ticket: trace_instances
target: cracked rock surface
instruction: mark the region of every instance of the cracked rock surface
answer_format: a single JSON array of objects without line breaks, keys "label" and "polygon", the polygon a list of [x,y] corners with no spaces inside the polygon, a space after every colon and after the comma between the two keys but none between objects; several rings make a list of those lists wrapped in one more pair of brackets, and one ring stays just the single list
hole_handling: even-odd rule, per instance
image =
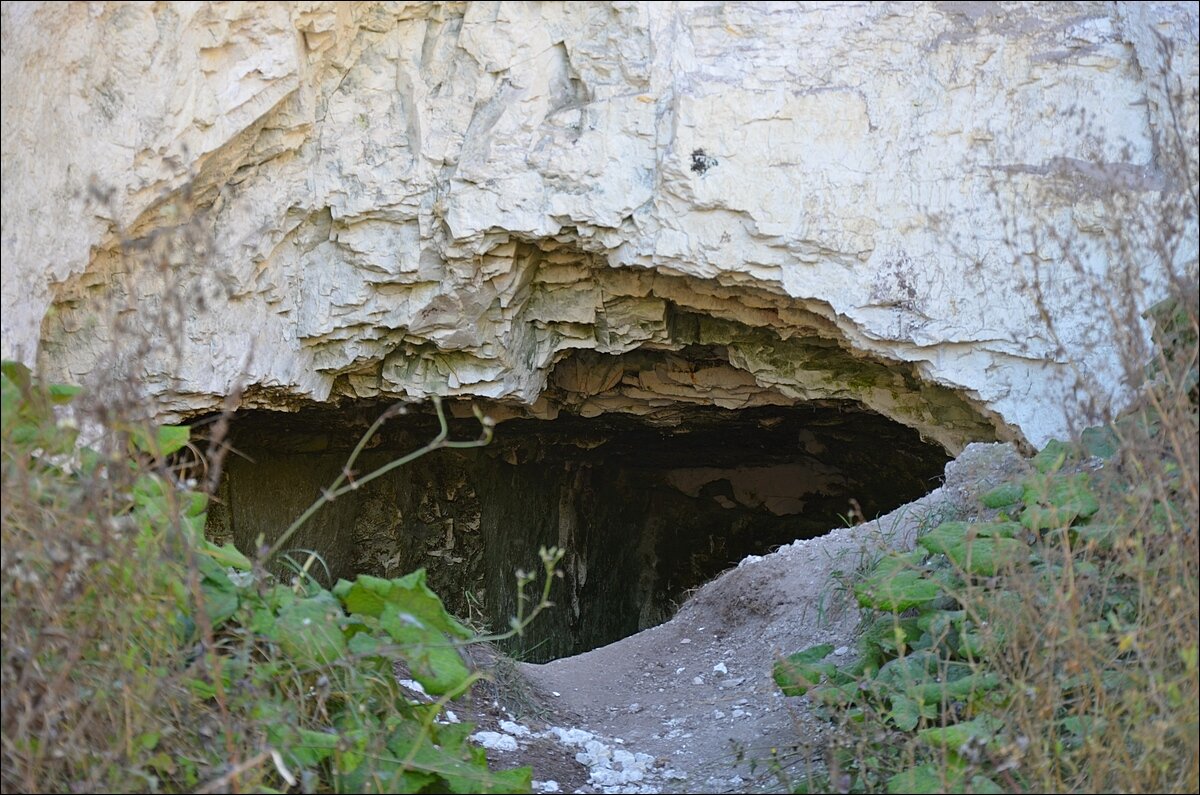
[{"label": "cracked rock surface", "polygon": [[[1120,401],[1110,319],[1046,246],[1021,236],[1031,227],[1080,242],[1085,266],[1102,280],[1114,265],[1101,242],[1115,220],[1094,197],[1115,192],[1133,205],[1194,186],[1194,169],[1159,162],[1154,139],[1167,122],[1162,77],[1193,86],[1197,75],[1195,4],[1075,3],[1012,5],[885,3],[827,7],[788,3],[308,3],[233,4],[10,4],[3,9],[3,356],[39,361],[51,377],[86,382],[103,373],[143,383],[164,417],[203,414],[241,388],[244,406],[282,408],[370,397],[450,395],[491,400],[517,415],[551,417],[558,411],[653,413],[683,402],[768,406],[817,399],[856,400],[956,451],[976,438],[1041,441],[1064,430],[1078,377]],[[704,370],[688,370],[669,356],[697,345],[718,353]],[[656,367],[631,370],[629,356],[662,355]],[[1178,44],[1173,62],[1155,48],[1158,33]],[[133,356],[129,338],[165,343]],[[1195,137],[1195,110],[1183,109],[1184,133]],[[1056,318],[1057,339],[1044,329],[1041,312]]]}]

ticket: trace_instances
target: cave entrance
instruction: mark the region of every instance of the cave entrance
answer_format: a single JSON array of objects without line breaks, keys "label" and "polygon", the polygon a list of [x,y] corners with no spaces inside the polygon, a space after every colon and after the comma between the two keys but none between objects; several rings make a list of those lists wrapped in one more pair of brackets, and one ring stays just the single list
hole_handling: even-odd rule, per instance
[{"label": "cave entrance", "polygon": [[[942,447],[924,442],[915,431],[851,402],[818,401],[739,410],[694,405],[670,422],[616,413],[587,418],[562,413],[554,420],[514,419],[499,424],[491,446],[472,450],[440,450],[327,505],[294,539],[292,548],[318,550],[332,579],[366,573],[392,578],[422,566],[450,610],[479,624],[502,629],[516,612],[515,570],[539,570],[538,547],[558,546],[568,550],[551,596],[557,604],[507,650],[530,661],[545,661],[601,646],[666,620],[691,591],[748,555],[764,554],[781,545],[822,534],[857,517],[871,518],[927,493],[949,459]],[[386,406],[357,404],[349,408],[316,408],[293,413],[242,411],[234,423],[233,443],[238,453],[228,458],[218,503],[210,514],[209,533],[249,552],[260,533],[270,540],[299,515],[338,474],[354,442]],[[416,406],[409,414],[390,420],[359,460],[363,473],[420,446],[437,432],[433,414]],[[456,420],[451,427],[457,438],[476,438],[475,420]]]}]

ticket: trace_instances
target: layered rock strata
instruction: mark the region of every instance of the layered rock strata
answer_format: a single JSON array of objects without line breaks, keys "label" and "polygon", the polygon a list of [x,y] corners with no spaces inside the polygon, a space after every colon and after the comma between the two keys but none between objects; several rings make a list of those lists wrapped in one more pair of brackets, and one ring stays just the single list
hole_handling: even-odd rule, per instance
[{"label": "layered rock strata", "polygon": [[1046,440],[1087,410],[1123,401],[1118,339],[1125,321],[1100,299],[1115,296],[1140,308],[1152,301],[1164,264],[1194,269],[1196,222],[1186,216],[1169,251],[1138,240],[1114,249],[1129,212],[1195,194],[1195,158],[1173,161],[1171,140],[1195,141],[1195,107],[1172,100],[1173,89],[1196,85],[1196,5],[1127,3],[985,4],[498,3],[10,4],[3,9],[3,349],[72,382],[114,375],[143,385],[163,416],[197,416],[241,391],[245,406],[284,408],[378,397],[443,395],[490,399],[496,413],[548,417],[559,411],[653,414],[692,404],[738,407],[837,399],[863,404],[955,452],[972,439]]}]

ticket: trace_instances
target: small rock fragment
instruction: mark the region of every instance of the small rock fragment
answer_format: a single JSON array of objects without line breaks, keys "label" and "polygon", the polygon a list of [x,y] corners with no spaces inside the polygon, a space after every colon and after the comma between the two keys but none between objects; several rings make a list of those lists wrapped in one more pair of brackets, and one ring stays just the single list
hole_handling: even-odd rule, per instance
[{"label": "small rock fragment", "polygon": [[507,734],[520,737],[524,736],[528,736],[532,733],[529,728],[521,724],[512,721],[502,720],[499,724],[500,729]]},{"label": "small rock fragment", "polygon": [[470,735],[470,739],[485,748],[491,750],[503,752],[510,752],[518,750],[518,746],[516,740],[510,735],[497,732],[483,731]]}]

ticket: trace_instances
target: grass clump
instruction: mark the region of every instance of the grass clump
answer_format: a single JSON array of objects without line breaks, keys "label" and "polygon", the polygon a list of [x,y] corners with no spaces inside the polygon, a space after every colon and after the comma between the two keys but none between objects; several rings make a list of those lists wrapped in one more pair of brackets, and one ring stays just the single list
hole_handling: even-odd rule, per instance
[{"label": "grass clump", "polygon": [[[189,444],[189,429],[112,423],[93,445],[80,445],[79,432],[62,414],[79,392],[76,388],[40,384],[21,364],[3,364],[3,532],[2,779],[4,791],[206,792],[227,791],[474,792],[529,791],[530,769],[490,771],[482,750],[468,743],[471,724],[446,722],[444,706],[483,676],[468,667],[459,651],[474,635],[450,614],[425,583],[424,570],[391,580],[364,576],[324,589],[302,570],[289,583],[278,580],[232,546],[217,547],[202,536],[207,498],[171,464]],[[514,620],[517,632],[544,606],[559,553],[543,550],[544,588],[529,614]],[[392,671],[399,662],[431,699],[414,700]],[[429,447],[486,443],[490,428],[478,442],[447,442],[444,432]],[[528,574],[518,582],[523,591],[535,578]]]}]

